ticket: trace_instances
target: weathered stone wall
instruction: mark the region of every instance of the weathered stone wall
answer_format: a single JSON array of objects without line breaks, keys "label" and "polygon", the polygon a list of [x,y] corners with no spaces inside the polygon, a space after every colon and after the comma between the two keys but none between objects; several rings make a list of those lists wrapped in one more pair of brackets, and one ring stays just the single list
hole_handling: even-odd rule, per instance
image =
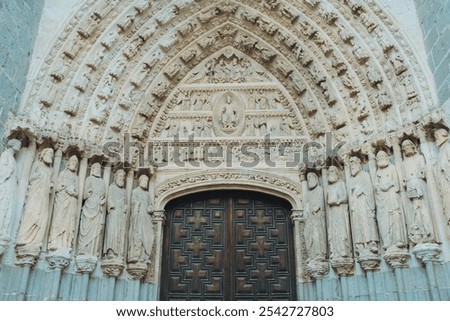
[{"label": "weathered stone wall", "polygon": [[415,0],[418,15],[423,31],[427,54],[428,63],[434,76],[438,93],[438,97],[441,104],[448,103],[450,96],[450,7],[450,0]]},{"label": "weathered stone wall", "polygon": [[0,3],[0,137],[3,137],[4,125],[8,117],[8,112],[18,109],[23,91],[25,87],[29,65],[31,58],[43,6],[45,1],[43,0],[2,0]]}]

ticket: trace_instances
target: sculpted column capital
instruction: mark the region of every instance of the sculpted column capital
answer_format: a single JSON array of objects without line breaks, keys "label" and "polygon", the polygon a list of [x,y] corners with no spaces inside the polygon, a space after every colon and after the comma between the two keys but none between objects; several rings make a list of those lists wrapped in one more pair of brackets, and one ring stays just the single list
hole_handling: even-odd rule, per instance
[{"label": "sculpted column capital", "polygon": [[116,278],[120,275],[125,267],[125,266],[122,261],[116,260],[106,260],[102,262],[101,267],[105,275]]},{"label": "sculpted column capital", "polygon": [[303,210],[296,209],[292,209],[291,214],[291,219],[294,223],[297,222],[303,222],[304,220],[303,214]]},{"label": "sculpted column capital", "polygon": [[144,263],[140,262],[136,262],[138,263],[132,263],[128,264],[127,269],[128,273],[130,274],[133,279],[138,280],[142,280],[146,276],[148,269],[148,265]]},{"label": "sculpted column capital", "polygon": [[89,274],[93,272],[97,264],[98,260],[96,256],[82,255],[78,255],[76,258],[76,268],[77,272],[84,274]]},{"label": "sculpted column capital", "polygon": [[70,261],[70,253],[68,250],[64,249],[60,249],[47,255],[46,259],[51,269],[58,269],[62,270],[66,268],[69,265]]},{"label": "sculpted column capital", "polygon": [[439,261],[441,250],[441,249],[439,245],[434,243],[422,243],[424,244],[419,244],[415,246],[412,250],[412,253],[416,256],[418,260],[420,260],[422,264],[425,264],[431,262]]},{"label": "sculpted column capital", "polygon": [[408,267],[408,263],[409,255],[407,251],[407,250],[402,249],[392,250],[387,249],[389,250],[385,252],[384,258],[389,265],[394,269],[399,268],[404,268]]},{"label": "sculpted column capital", "polygon": [[156,224],[159,222],[161,222],[163,223],[163,225],[167,218],[166,219],[165,211],[163,210],[154,210],[153,213],[153,223]]}]

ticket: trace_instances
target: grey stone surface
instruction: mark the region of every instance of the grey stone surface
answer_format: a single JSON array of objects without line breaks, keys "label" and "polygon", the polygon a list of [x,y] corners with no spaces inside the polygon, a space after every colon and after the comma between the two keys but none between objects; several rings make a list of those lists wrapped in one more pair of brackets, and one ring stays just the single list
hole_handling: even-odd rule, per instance
[{"label": "grey stone surface", "polygon": [[7,121],[9,111],[14,111],[18,109],[20,103],[21,95],[24,89],[30,61],[44,3],[44,0],[1,0],[0,3],[0,146],[4,143],[2,140],[6,119]]},{"label": "grey stone surface", "polygon": [[424,37],[428,58],[428,62],[435,79],[439,100],[441,104],[446,102],[450,97],[450,12],[450,0],[415,0],[417,12],[421,26],[423,30]]}]

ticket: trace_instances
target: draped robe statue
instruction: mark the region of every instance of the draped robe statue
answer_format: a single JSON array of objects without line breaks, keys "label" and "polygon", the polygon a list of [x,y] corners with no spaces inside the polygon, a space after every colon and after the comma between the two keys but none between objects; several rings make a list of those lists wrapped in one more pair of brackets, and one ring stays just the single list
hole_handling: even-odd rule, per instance
[{"label": "draped robe statue", "polygon": [[406,191],[408,197],[411,201],[412,207],[412,214],[411,225],[408,232],[411,242],[416,243],[434,242],[434,231],[431,215],[431,210],[427,188],[425,169],[425,160],[423,156],[417,153],[416,147],[411,140],[405,140],[402,144],[402,148],[404,155],[403,165],[404,165]]},{"label": "draped robe statue", "polygon": [[8,141],[6,150],[0,155],[0,239],[3,237],[9,240],[9,236],[7,235],[10,222],[13,213],[15,202],[16,190],[17,186],[16,165],[14,154],[20,150],[21,142],[15,139]]},{"label": "draped robe statue", "polygon": [[307,196],[308,201],[306,203],[304,211],[305,217],[304,235],[305,239],[305,243],[309,261],[326,261],[327,245],[325,211],[325,206],[323,190],[319,184],[317,174],[313,172],[307,174],[308,189]]},{"label": "draped robe statue", "polygon": [[444,212],[446,216],[447,220],[447,225],[450,226],[450,149],[449,134],[446,129],[440,128],[442,129],[437,129],[434,133],[436,144],[439,148],[439,152],[438,159],[436,163],[436,176],[440,191],[441,196],[443,203]]},{"label": "draped robe statue", "polygon": [[376,227],[375,214],[375,206],[374,193],[370,176],[367,172],[363,171],[361,167],[361,160],[356,157],[350,157],[350,166],[351,176],[348,183],[350,192],[350,205],[352,221],[352,236],[356,249],[354,250],[360,254],[364,250],[368,250],[373,253],[378,253],[378,249],[377,242],[379,241]]},{"label": "draped robe statue", "polygon": [[66,169],[60,173],[56,187],[55,196],[54,207],[49,239],[48,247],[50,251],[61,249],[72,249],[73,244],[78,205],[78,194],[79,180],[77,175],[78,159],[74,154],[69,160]]},{"label": "draped robe statue", "polygon": [[346,188],[344,183],[339,176],[338,170],[335,166],[331,166],[329,169],[328,179],[329,183],[327,190],[327,203],[329,207],[328,220],[328,236],[330,251],[330,259],[337,260],[347,258],[351,258],[350,237],[349,225],[348,202]]},{"label": "draped robe statue", "polygon": [[27,192],[27,196],[17,241],[17,248],[19,256],[28,254],[38,255],[43,243],[49,218],[49,211],[50,195],[52,187],[52,177],[53,171],[51,166],[53,161],[54,151],[50,148],[44,148],[39,156],[39,160],[34,163],[32,168]]},{"label": "draped robe statue", "polygon": [[81,213],[77,251],[79,255],[98,256],[99,254],[99,249],[100,239],[104,223],[106,196],[106,185],[104,181],[101,177],[101,167],[100,163],[94,163],[91,168],[91,175],[86,179],[84,192],[83,196],[84,202]]},{"label": "draped robe statue", "polygon": [[402,201],[399,193],[400,189],[396,168],[389,162],[388,155],[383,151],[379,151],[376,156],[377,165],[376,180],[375,184],[376,190],[377,220],[384,250],[392,250],[405,248],[407,244],[407,235],[404,215],[401,203]]},{"label": "draped robe statue", "polygon": [[110,185],[107,201],[107,211],[104,246],[104,252],[107,259],[116,259],[123,260],[124,254],[124,243],[126,231],[126,221],[128,210],[126,191],[124,187],[125,183],[125,173],[123,170],[119,170],[115,175],[115,182]]},{"label": "draped robe statue", "polygon": [[139,186],[132,191],[131,204],[131,211],[129,237],[128,263],[148,263],[152,249],[154,240],[154,234],[151,214],[152,210],[148,188],[149,177],[143,174],[139,179]]}]

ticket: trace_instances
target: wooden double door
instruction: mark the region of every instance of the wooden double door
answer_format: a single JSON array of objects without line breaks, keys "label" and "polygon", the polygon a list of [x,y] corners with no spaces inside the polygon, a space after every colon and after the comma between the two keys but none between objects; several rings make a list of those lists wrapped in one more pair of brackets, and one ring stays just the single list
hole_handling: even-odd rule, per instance
[{"label": "wooden double door", "polygon": [[168,224],[166,225],[161,288],[161,299],[166,300],[295,300],[295,265],[290,218],[290,207],[287,202],[264,194],[235,191],[221,191],[191,195],[174,201],[167,206]]}]

